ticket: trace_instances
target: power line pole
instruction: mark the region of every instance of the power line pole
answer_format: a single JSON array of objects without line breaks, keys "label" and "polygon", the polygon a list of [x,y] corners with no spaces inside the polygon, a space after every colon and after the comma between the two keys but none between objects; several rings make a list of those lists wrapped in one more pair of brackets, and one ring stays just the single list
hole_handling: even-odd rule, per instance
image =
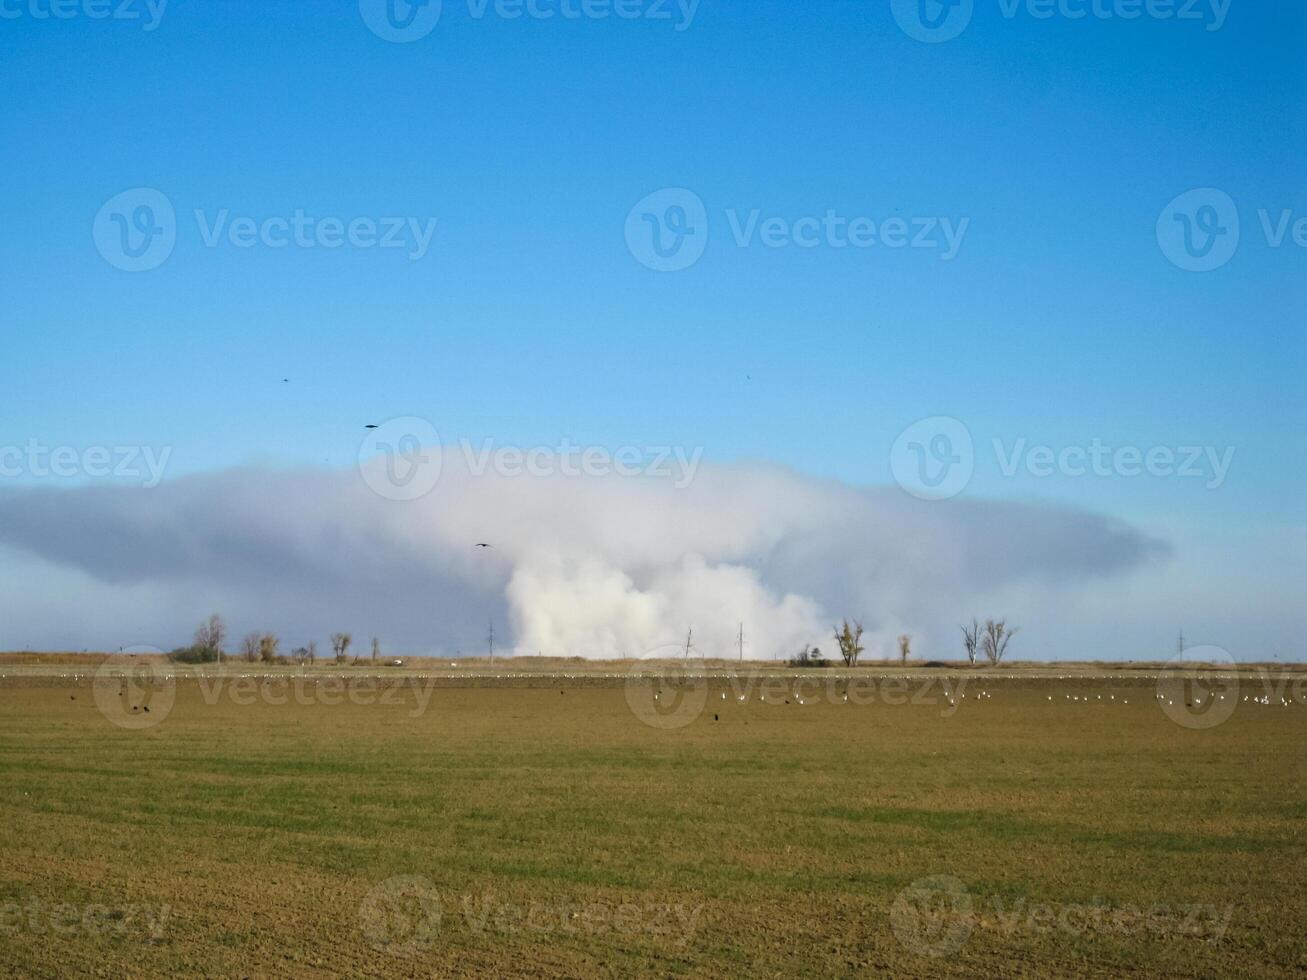
[{"label": "power line pole", "polygon": [[743,624],[741,621],[737,640],[739,652],[739,661],[743,662],[743,653],[744,639]]},{"label": "power line pole", "polygon": [[490,620],[488,634],[488,645],[490,664],[493,665],[494,651],[494,633],[493,620]]},{"label": "power line pole", "polygon": [[688,630],[684,651],[683,659],[688,660],[689,653],[692,648],[692,627]]}]

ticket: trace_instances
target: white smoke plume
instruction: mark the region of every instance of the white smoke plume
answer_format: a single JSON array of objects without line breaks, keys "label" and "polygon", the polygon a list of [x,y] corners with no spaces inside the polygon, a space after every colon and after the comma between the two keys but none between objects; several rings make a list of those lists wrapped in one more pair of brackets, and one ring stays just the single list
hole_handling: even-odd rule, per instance
[{"label": "white smoke plume", "polygon": [[1147,564],[1167,552],[1163,543],[1088,511],[982,500],[917,501],[894,489],[861,489],[763,464],[701,465],[688,487],[663,477],[479,474],[464,456],[447,453],[437,487],[417,501],[398,501],[375,494],[360,471],[237,469],[167,481],[153,489],[99,486],[10,490],[0,495],[0,546],[7,549],[0,616],[0,647],[112,649],[129,643],[182,644],[197,621],[216,609],[227,616],[234,632],[275,629],[289,646],[341,629],[381,638],[386,651],[420,654],[482,653],[488,623],[517,654],[588,657],[640,656],[679,648],[692,628],[695,650],[706,656],[735,656],[737,631],[743,623],[748,658],[785,657],[810,642],[830,649],[831,625],[845,615],[866,623],[870,656],[891,655],[896,633],[911,632],[919,653],[956,657],[956,622],[987,612],[1037,617],[1042,597]]}]

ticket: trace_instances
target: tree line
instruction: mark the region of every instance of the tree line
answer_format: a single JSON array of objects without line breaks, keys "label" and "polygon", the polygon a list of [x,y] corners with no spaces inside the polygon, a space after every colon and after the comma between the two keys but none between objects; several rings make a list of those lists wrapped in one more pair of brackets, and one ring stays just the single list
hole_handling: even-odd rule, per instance
[{"label": "tree line", "polygon": [[[1007,625],[1006,620],[987,619],[983,625],[973,618],[971,626],[961,626],[964,648],[970,664],[974,666],[981,655],[992,665],[997,666],[1005,657],[1009,643],[1019,628]],[[856,667],[865,647],[860,643],[864,630],[861,622],[845,620],[834,629],[834,640],[845,667]],[[826,667],[831,662],[822,657],[819,648],[805,646],[803,650],[789,661],[791,666]],[[900,662],[906,666],[910,658],[912,637],[903,633],[897,639]]]},{"label": "tree line", "polygon": [[[174,662],[189,663],[211,663],[234,659],[250,663],[287,664],[315,664],[318,656],[317,642],[312,640],[286,654],[282,654],[280,638],[274,633],[256,631],[247,634],[239,641],[237,654],[229,657],[226,651],[228,632],[224,620],[217,614],[213,614],[196,628],[190,645],[172,651],[169,656]],[[347,632],[336,632],[330,638],[332,655],[336,664],[349,664],[353,636]],[[373,636],[371,643],[370,659],[374,664],[382,657],[379,639]],[[359,663],[361,658],[355,657],[353,663]]]}]

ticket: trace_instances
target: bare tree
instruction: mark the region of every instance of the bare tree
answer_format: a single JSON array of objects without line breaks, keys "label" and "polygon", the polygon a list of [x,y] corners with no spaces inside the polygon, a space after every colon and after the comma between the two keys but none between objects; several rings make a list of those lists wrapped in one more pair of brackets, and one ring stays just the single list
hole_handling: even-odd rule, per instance
[{"label": "bare tree", "polygon": [[309,664],[315,664],[316,660],[316,641],[310,641],[305,648]]},{"label": "bare tree", "polygon": [[1005,620],[987,620],[984,627],[984,634],[982,638],[983,653],[992,665],[997,665],[1002,661],[1011,638],[1019,631],[1017,627],[1007,628]]},{"label": "bare tree", "polygon": [[378,637],[373,637],[371,644],[371,659],[373,664],[377,663],[380,657],[380,646]]},{"label": "bare tree", "polygon": [[898,637],[898,644],[902,664],[906,665],[908,661],[910,654],[911,636],[906,634],[903,634]]},{"label": "bare tree", "polygon": [[276,661],[278,655],[279,641],[278,637],[274,634],[270,633],[265,633],[260,636],[258,646],[259,656],[262,661],[266,663],[271,663]]},{"label": "bare tree", "polygon": [[241,642],[241,652],[244,659],[249,662],[257,662],[260,652],[261,634],[254,632],[246,635]]},{"label": "bare tree", "polygon": [[843,621],[842,628],[836,628],[834,635],[846,666],[852,667],[857,665],[858,656],[865,650],[860,644],[860,639],[863,633],[863,626],[856,622],[851,626],[847,619]]},{"label": "bare tree", "polygon": [[221,661],[226,637],[226,626],[219,615],[213,614],[195,630],[192,644],[194,649],[204,654],[205,659]]},{"label": "bare tree", "polygon": [[337,632],[332,634],[330,639],[335,659],[338,664],[348,663],[348,650],[352,640],[352,634],[341,632]]},{"label": "bare tree", "polygon": [[964,644],[970,664],[975,666],[980,640],[980,625],[974,618],[970,627],[960,626],[964,636]]}]

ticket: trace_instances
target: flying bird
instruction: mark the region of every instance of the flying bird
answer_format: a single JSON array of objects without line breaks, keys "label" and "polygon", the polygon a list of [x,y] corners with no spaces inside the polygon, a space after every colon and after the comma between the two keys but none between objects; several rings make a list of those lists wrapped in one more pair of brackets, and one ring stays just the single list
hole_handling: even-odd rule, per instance
[{"label": "flying bird", "polygon": [[477,543],[474,547],[485,549],[490,549],[494,546],[488,543]]},{"label": "flying bird", "polygon": [[378,428],[378,426],[374,424],[365,425],[365,429],[374,430]]}]

